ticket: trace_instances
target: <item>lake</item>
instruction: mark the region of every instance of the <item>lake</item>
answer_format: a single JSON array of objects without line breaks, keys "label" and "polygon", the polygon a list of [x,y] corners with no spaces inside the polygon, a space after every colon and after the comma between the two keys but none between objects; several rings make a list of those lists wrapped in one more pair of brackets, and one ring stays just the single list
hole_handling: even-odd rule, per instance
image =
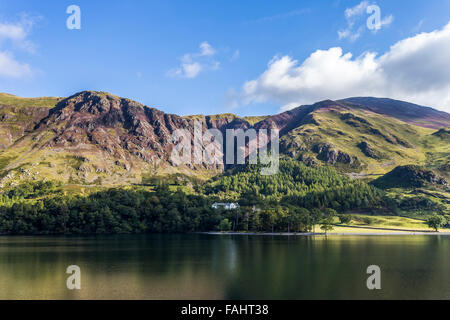
[{"label": "lake", "polygon": [[[131,235],[63,237],[0,236],[0,299],[450,299],[450,236],[351,236],[256,236],[189,234],[185,235]],[[81,270],[81,290],[68,290],[66,286],[66,268],[70,265],[78,265]],[[367,275],[366,270],[369,265],[378,265],[381,269],[381,290],[368,290],[366,286]]]}]

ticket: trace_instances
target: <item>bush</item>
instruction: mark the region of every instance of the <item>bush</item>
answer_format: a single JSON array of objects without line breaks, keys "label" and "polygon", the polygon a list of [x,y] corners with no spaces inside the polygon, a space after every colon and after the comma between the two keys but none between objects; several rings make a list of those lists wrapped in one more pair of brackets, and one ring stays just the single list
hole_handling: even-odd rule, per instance
[{"label": "bush", "polygon": [[429,227],[435,229],[436,233],[437,232],[439,228],[443,226],[446,222],[446,219],[440,215],[434,214],[428,218],[426,222]]},{"label": "bush", "polygon": [[226,218],[222,220],[219,225],[218,228],[221,231],[227,231],[231,230],[232,223]]},{"label": "bush", "polygon": [[368,217],[364,217],[363,219],[362,217],[362,222],[368,225],[372,224],[374,221],[372,218]]},{"label": "bush", "polygon": [[345,215],[343,214],[338,216],[341,224],[349,224],[351,222],[352,218],[350,215]]}]

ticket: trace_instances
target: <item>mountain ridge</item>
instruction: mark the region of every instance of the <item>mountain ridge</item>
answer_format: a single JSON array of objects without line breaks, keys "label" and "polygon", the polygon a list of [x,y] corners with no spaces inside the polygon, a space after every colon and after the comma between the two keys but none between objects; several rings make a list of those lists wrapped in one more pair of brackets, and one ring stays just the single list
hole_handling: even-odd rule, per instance
[{"label": "mountain ridge", "polygon": [[[328,102],[350,104],[354,107],[362,107],[376,113],[383,114],[393,117],[397,114],[399,120],[405,121],[415,117],[419,118],[424,116],[423,112],[426,111],[427,114],[435,116],[432,120],[438,122],[431,128],[436,128],[445,127],[450,125],[450,113],[433,108],[395,99],[366,96],[364,97],[352,97],[335,100],[327,99],[319,101],[313,104],[301,105],[286,111],[271,115],[251,116],[241,116],[230,113],[224,113],[204,115],[202,114],[176,115],[188,119],[194,119],[197,117],[209,117],[211,118],[225,116],[230,116],[234,118],[244,119],[249,118],[264,118],[254,123],[255,124],[262,121],[266,118],[273,117],[289,113],[295,110],[310,107],[314,105],[320,104]],[[29,104],[36,103],[40,101],[48,107],[52,108],[56,106],[50,104],[56,102],[83,94],[90,93],[113,96],[122,99],[135,102],[146,107],[153,108],[131,99],[125,98],[103,91],[84,90],[76,93],[68,97],[44,96],[40,97],[22,97],[4,92],[0,92],[0,104],[5,102],[5,98],[16,99]],[[402,111],[398,113],[398,109],[387,112],[386,107],[391,107],[393,103],[403,105]],[[428,127],[428,124],[419,122],[415,125]],[[154,107],[156,109],[167,114],[171,114],[164,111],[158,108]],[[445,121],[439,123],[439,116]]]},{"label": "mountain ridge", "polygon": [[[205,130],[213,128],[224,132],[228,129],[268,129],[276,127],[280,130],[280,149],[283,154],[311,165],[330,164],[345,172],[362,173],[383,173],[400,164],[425,164],[439,169],[449,158],[448,142],[444,134],[433,135],[436,129],[450,127],[450,114],[397,100],[365,97],[344,99],[338,101],[324,100],[311,105],[305,105],[274,115],[258,117],[241,117],[231,114],[180,116],[167,113],[132,100],[104,92],[83,91],[66,98],[22,98],[10,95],[0,94],[0,169],[4,180],[13,180],[18,177],[38,179],[40,175],[83,184],[119,183],[136,183],[142,181],[145,175],[169,174],[179,172],[190,175],[213,175],[225,168],[218,166],[174,166],[169,156],[173,145],[171,139],[174,130],[192,128],[194,121],[202,121]],[[39,172],[28,175],[22,170]],[[393,111],[389,114],[389,106]]]}]

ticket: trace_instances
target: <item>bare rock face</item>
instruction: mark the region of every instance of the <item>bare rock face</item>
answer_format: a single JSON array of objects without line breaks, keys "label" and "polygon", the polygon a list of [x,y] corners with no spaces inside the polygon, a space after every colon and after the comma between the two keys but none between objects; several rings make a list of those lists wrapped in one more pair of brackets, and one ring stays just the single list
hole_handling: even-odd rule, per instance
[{"label": "bare rock face", "polygon": [[340,118],[346,122],[348,124],[355,127],[360,127],[362,123],[363,124],[367,125],[371,125],[372,124],[365,119],[354,115],[355,114],[349,113],[343,113]]},{"label": "bare rock face", "polygon": [[[85,91],[74,95],[59,102],[39,123],[36,127],[37,132],[53,132],[55,136],[42,147],[51,149],[64,150],[74,153],[84,151],[97,154],[99,152],[110,161],[110,166],[116,166],[130,172],[134,165],[142,161],[150,165],[165,163],[170,166],[174,165],[170,159],[174,143],[172,139],[174,131],[178,129],[186,129],[193,134],[194,122],[198,121],[202,122],[202,131],[213,128],[222,131],[225,137],[225,129],[247,129],[251,127],[248,122],[233,115],[202,116],[195,119],[186,118],[166,113],[131,100],[118,97],[108,93]],[[203,164],[199,167],[211,169],[211,165]],[[83,171],[87,173],[87,169],[82,167]]]},{"label": "bare rock face", "polygon": [[56,137],[46,146],[51,147],[69,147],[74,148],[92,144],[103,150],[112,156],[119,157],[124,154],[128,153],[138,157],[144,161],[151,162],[157,158],[162,159],[170,155],[172,134],[176,129],[189,127],[188,121],[178,116],[166,114],[162,111],[144,106],[136,102],[105,93],[91,92],[85,91],[61,101],[39,125],[38,130],[51,129],[56,133]]},{"label": "bare rock face", "polygon": [[381,153],[379,152],[373,147],[368,143],[366,141],[362,141],[364,142],[361,142],[357,145],[365,155],[374,159],[381,159],[382,157]]},{"label": "bare rock face", "polygon": [[450,128],[441,128],[441,129],[437,131],[432,134],[434,136],[436,136],[442,139],[443,140],[450,141]]},{"label": "bare rock face", "polygon": [[27,133],[33,131],[35,126],[39,123],[40,120],[48,115],[50,109],[45,107],[19,107],[3,105],[0,104],[0,150],[6,149],[14,143],[18,139]]},{"label": "bare rock face", "polygon": [[358,160],[357,158],[337,149],[334,145],[328,143],[326,144],[318,144],[313,147],[313,151],[318,154],[317,158],[330,164],[342,163],[345,164],[352,164]]}]

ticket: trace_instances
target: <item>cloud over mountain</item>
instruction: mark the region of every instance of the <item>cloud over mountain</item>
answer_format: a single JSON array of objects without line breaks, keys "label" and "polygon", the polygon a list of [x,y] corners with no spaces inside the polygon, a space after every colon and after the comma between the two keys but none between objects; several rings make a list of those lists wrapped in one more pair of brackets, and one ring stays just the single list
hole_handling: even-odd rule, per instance
[{"label": "cloud over mountain", "polygon": [[213,58],[217,53],[216,49],[212,47],[207,41],[200,43],[199,47],[200,51],[197,53],[188,53],[184,55],[180,60],[181,62],[179,67],[170,70],[167,74],[168,76],[173,77],[190,78],[188,79],[196,78],[202,71],[209,70],[217,70],[221,63]]},{"label": "cloud over mountain", "polygon": [[367,52],[355,58],[351,52],[345,52],[339,47],[334,47],[327,50],[318,50],[312,53],[302,62],[290,56],[276,56],[269,62],[266,70],[257,78],[246,82],[243,86],[241,92],[236,95],[241,104],[247,104],[268,101],[283,104],[283,111],[299,105],[323,99],[338,99],[353,96],[381,96],[410,101],[418,104],[427,105],[450,112],[450,54],[450,22],[444,28],[426,33],[422,33],[395,43],[387,52],[381,55],[374,52]]}]

